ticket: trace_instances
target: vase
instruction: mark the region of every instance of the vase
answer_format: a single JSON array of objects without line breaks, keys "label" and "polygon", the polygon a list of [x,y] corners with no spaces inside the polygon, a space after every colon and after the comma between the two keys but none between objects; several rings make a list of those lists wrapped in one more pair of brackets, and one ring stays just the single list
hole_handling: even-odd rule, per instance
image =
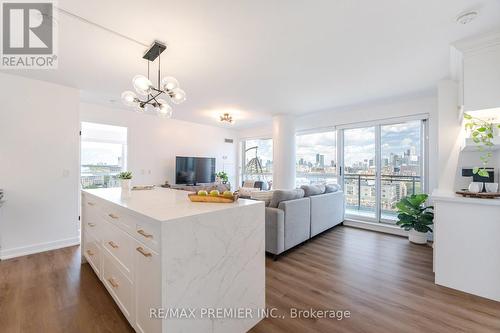
[{"label": "vase", "polygon": [[409,232],[409,241],[416,244],[426,244],[427,242],[427,233],[425,232],[420,232],[413,229],[412,228]]},{"label": "vase", "polygon": [[121,179],[120,182],[122,190],[126,191],[130,190],[131,186],[131,179]]}]

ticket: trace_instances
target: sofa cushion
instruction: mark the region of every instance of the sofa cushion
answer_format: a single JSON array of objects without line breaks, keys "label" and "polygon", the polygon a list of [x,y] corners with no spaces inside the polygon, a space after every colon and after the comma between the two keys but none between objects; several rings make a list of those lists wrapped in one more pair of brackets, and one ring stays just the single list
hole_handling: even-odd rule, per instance
[{"label": "sofa cushion", "polygon": [[329,193],[336,192],[340,190],[340,185],[336,184],[328,184],[324,187],[326,187],[326,189],[325,193]]},{"label": "sofa cushion", "polygon": [[257,191],[259,192],[255,192],[251,193],[250,198],[254,200],[260,201],[264,201],[265,205],[265,207],[268,207],[270,203],[273,196],[273,192],[275,191]]},{"label": "sofa cushion", "polygon": [[302,189],[295,189],[293,190],[274,190],[272,198],[269,207],[276,208],[277,208],[280,202],[302,198],[304,197],[304,190]]},{"label": "sofa cushion", "polygon": [[317,195],[325,193],[325,185],[302,185],[301,188],[302,189],[304,190],[304,195],[305,197],[309,197],[315,195]]}]

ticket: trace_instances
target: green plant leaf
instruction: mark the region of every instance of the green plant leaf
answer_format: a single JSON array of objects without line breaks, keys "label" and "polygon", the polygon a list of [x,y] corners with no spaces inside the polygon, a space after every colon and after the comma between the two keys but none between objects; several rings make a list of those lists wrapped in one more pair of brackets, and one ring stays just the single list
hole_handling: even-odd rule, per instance
[{"label": "green plant leaf", "polygon": [[463,115],[464,119],[470,119],[468,120],[472,119],[472,116],[468,115],[470,114],[464,113]]},{"label": "green plant leaf", "polygon": [[487,170],[483,168],[479,170],[477,174],[482,177],[489,177],[489,174]]}]

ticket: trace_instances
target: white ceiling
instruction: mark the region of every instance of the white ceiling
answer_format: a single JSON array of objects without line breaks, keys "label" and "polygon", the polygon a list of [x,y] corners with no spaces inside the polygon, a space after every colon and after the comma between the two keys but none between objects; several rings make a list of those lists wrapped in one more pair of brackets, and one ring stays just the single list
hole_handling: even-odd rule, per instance
[{"label": "white ceiling", "polygon": [[[272,0],[165,1],[157,0],[128,1],[122,0],[58,0],[58,7],[146,44],[156,39],[166,42],[168,47],[162,58],[163,73],[176,77],[188,94],[188,101],[174,108],[174,118],[217,125],[216,115],[230,109],[237,119],[235,127],[246,127],[266,120],[274,113],[304,113],[398,95],[433,89],[438,80],[448,75],[449,43],[500,26],[500,0],[426,0],[412,1],[390,0]],[[121,91],[131,89],[131,77],[146,72],[146,63],[142,58],[145,47],[62,13],[58,17],[59,37],[59,70],[17,71],[21,75],[81,88],[83,100],[121,107],[120,98]],[[478,18],[467,26],[455,23],[457,14],[470,9],[479,10]]]}]

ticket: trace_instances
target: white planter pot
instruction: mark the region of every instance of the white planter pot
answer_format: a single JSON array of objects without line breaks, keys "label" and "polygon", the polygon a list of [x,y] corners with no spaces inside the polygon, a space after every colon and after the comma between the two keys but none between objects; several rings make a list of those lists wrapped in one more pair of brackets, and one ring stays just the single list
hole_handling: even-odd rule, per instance
[{"label": "white planter pot", "polygon": [[131,186],[131,179],[121,179],[120,182],[122,190],[128,190],[126,191],[130,190]]},{"label": "white planter pot", "polygon": [[416,244],[426,244],[427,242],[427,233],[423,232],[419,232],[413,229],[409,231],[409,241]]}]

